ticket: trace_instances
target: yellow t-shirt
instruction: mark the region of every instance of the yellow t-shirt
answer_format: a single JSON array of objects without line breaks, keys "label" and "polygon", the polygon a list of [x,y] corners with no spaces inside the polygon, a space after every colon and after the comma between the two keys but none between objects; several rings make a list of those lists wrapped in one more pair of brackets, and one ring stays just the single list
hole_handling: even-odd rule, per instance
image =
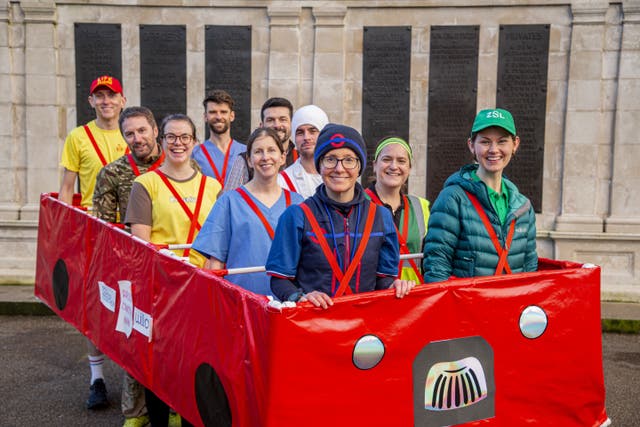
[{"label": "yellow t-shirt", "polygon": [[[81,205],[87,207],[92,205],[92,199],[97,175],[103,165],[83,126],[79,126],[71,131],[65,140],[60,165],[73,172],[78,173],[82,198]],[[119,158],[126,152],[127,146],[121,134],[119,129],[111,130],[104,130],[98,127],[94,120],[87,124],[107,164]]]},{"label": "yellow t-shirt", "polygon": [[[186,244],[191,224],[183,208],[157,173],[151,172],[137,177],[134,182],[143,186],[151,199],[151,216],[152,220],[150,242],[156,244]],[[201,180],[202,174],[198,171],[192,178],[186,181],[176,181],[168,177],[169,181],[192,212],[194,212]],[[218,181],[206,176],[206,183],[198,218],[199,224],[203,225],[222,188]],[[205,258],[196,251],[191,250],[189,255],[191,263],[203,267]],[[176,250],[175,253],[180,256],[184,255],[184,250]],[[127,221],[132,208],[130,204],[127,213]],[[198,232],[197,227],[194,234],[194,240]]]}]

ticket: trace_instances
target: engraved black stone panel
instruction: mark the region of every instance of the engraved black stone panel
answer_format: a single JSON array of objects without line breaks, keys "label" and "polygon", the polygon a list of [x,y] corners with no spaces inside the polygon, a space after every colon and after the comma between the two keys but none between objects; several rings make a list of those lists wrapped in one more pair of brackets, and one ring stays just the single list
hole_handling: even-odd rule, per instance
[{"label": "engraved black stone panel", "polygon": [[479,36],[479,26],[432,26],[430,42],[427,150],[427,174],[426,191],[427,199],[433,202],[441,190],[446,179],[463,165],[473,161],[466,144],[476,112]]},{"label": "engraved black stone panel", "polygon": [[390,135],[397,135],[409,141],[410,99],[411,34],[411,27],[407,26],[399,27],[365,27],[363,38],[362,134],[367,145],[368,159],[368,165],[366,170],[363,174],[363,184],[367,183],[372,174],[371,167],[376,145],[381,138]]},{"label": "engraved black stone panel", "polygon": [[159,125],[165,116],[176,113],[186,113],[186,27],[179,25],[140,25],[140,62],[141,84],[141,104],[151,109]]},{"label": "engraved black stone panel", "polygon": [[76,82],[76,113],[77,124],[81,125],[96,118],[95,113],[87,101],[91,82],[101,75],[110,75],[121,80],[126,95],[126,87],[122,81],[121,28],[120,24],[109,24],[75,23],[75,46]]},{"label": "engraved black stone panel", "polygon": [[544,146],[547,87],[549,41],[550,25],[501,25],[500,30],[496,106],[507,109],[512,113],[521,142],[517,155],[511,162],[504,173],[517,185],[520,191],[530,199],[536,212],[541,212],[542,199]]},{"label": "engraved black stone panel", "polygon": [[[234,139],[245,142],[251,132],[251,48],[251,26],[205,26],[205,61],[206,65],[205,88],[207,93],[213,90],[220,89],[227,91],[234,99],[235,119],[231,127],[231,134]],[[208,138],[208,126],[205,134]]]}]

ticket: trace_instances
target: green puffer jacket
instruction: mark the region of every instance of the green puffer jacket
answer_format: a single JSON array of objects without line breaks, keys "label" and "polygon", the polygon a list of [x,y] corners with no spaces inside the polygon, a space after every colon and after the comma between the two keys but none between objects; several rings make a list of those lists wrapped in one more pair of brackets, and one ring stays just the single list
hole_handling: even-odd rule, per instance
[{"label": "green puffer jacket", "polygon": [[498,263],[499,257],[488,233],[480,217],[465,192],[475,195],[483,207],[503,248],[512,220],[516,219],[515,230],[508,256],[508,263],[513,273],[536,271],[538,262],[536,250],[536,234],[535,215],[530,201],[518,191],[517,187],[510,181],[502,177],[509,193],[509,209],[504,225],[501,224],[496,212],[490,202],[486,184],[472,180],[471,172],[477,169],[477,165],[466,165],[458,172],[448,178],[443,189],[432,206],[424,248],[423,267],[425,282],[445,281],[452,276],[459,277],[487,276],[494,275]]}]

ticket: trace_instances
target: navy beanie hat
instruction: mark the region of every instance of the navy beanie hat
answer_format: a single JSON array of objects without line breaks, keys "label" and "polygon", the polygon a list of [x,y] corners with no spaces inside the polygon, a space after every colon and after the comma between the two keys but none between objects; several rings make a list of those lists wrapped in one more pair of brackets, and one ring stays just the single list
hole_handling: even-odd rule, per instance
[{"label": "navy beanie hat", "polygon": [[329,123],[323,128],[318,137],[314,153],[314,162],[316,170],[320,171],[320,159],[328,152],[335,149],[348,148],[352,150],[359,159],[361,165],[359,175],[361,175],[366,166],[366,146],[363,138],[357,130],[348,126],[339,124]]}]

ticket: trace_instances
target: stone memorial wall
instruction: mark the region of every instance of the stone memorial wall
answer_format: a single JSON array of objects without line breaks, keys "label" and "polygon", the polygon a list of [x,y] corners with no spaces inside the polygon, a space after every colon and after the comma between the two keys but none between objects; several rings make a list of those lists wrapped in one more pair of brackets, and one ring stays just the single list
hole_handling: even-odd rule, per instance
[{"label": "stone memorial wall", "polygon": [[58,190],[61,174],[59,164],[64,138],[70,130],[94,117],[87,103],[89,83],[99,74],[110,73],[122,79],[128,105],[148,104],[159,117],[172,112],[185,112],[204,128],[201,103],[207,91],[217,88],[227,89],[236,100],[236,117],[231,134],[242,141],[260,121],[259,108],[269,96],[290,98],[295,107],[313,103],[327,111],[331,120],[361,129],[371,152],[377,139],[391,132],[409,139],[415,158],[408,191],[434,200],[447,176],[471,159],[465,145],[476,110],[498,106],[512,109],[523,145],[507,174],[532,201],[537,213],[539,255],[602,265],[603,297],[640,301],[640,151],[637,135],[640,107],[640,0],[607,1],[585,0],[532,2],[505,0],[483,1],[407,0],[367,2],[363,0],[219,1],[107,1],[1,0],[0,5],[0,143],[5,154],[0,162],[0,177],[6,189],[0,196],[0,283],[33,282],[39,194]]}]

